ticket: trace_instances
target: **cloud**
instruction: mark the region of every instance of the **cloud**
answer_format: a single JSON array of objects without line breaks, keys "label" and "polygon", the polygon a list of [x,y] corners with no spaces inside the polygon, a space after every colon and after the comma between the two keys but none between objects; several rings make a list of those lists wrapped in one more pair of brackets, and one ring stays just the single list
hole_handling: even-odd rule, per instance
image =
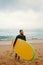
[{"label": "cloud", "polygon": [[0,0],[0,10],[4,11],[2,10],[6,11],[4,10],[9,11],[22,10],[27,10],[31,9],[37,11],[43,11],[43,0]]},{"label": "cloud", "polygon": [[8,13],[4,13],[0,12],[0,28],[3,28],[1,29],[5,28],[4,29],[9,28],[11,29],[12,27],[12,29],[17,28],[32,29],[41,28],[39,29],[43,28],[43,12],[34,12],[33,10],[29,10],[25,12],[23,11],[18,11],[11,13],[12,12]]},{"label": "cloud", "polygon": [[30,29],[43,28],[43,0],[0,0],[0,29],[3,28],[1,29],[5,28],[3,29],[8,28],[24,28],[28,29],[26,28]]}]

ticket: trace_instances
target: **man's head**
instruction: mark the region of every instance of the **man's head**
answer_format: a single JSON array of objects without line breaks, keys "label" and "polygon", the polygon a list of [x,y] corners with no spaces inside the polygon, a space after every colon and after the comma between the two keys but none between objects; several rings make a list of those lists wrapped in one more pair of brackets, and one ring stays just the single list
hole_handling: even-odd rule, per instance
[{"label": "man's head", "polygon": [[19,30],[20,34],[21,35],[25,34],[24,33],[22,29]]}]

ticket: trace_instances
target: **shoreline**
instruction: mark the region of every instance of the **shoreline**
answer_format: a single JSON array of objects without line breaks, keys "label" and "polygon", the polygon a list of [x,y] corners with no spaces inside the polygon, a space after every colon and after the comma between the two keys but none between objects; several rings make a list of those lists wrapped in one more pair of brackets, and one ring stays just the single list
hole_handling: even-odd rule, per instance
[{"label": "shoreline", "polygon": [[[30,43],[37,44],[42,43],[43,45],[43,39],[31,38],[32,39],[27,39],[27,42]],[[12,44],[12,40],[14,39],[3,39],[1,40],[0,41],[0,45],[11,45]]]}]

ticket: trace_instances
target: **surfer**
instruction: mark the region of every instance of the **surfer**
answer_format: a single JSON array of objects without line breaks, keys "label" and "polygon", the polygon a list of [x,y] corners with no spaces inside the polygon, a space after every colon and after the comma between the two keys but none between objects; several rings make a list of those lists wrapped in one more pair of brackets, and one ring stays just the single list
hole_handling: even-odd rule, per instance
[{"label": "surfer", "polygon": [[[22,29],[20,30],[19,31],[19,35],[17,35],[15,40],[13,46],[14,47],[18,38],[26,41],[26,35],[25,37],[24,33]],[[20,56],[17,55],[17,53],[15,53],[15,59],[16,59],[20,60]]]}]

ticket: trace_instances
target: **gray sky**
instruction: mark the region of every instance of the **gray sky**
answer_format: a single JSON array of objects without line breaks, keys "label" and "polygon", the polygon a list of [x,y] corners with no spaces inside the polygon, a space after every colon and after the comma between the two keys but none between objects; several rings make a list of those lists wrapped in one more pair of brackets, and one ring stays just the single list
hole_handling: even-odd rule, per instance
[{"label": "gray sky", "polygon": [[26,29],[24,28],[29,29],[35,29],[40,28],[38,29],[43,29],[43,0],[0,0],[0,29],[4,29],[11,28],[9,29],[19,28],[23,28]]}]

